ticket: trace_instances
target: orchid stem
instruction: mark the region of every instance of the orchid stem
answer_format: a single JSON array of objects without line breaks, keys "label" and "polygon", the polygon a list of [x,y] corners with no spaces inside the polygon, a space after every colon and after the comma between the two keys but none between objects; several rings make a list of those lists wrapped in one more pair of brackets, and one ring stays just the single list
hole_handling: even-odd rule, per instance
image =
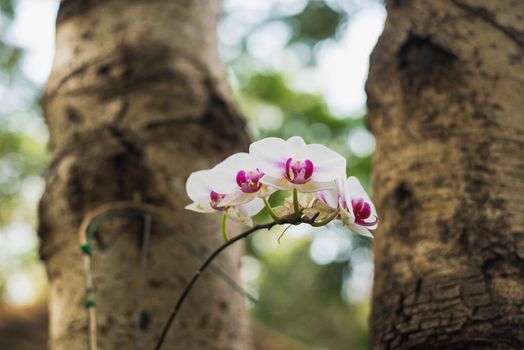
[{"label": "orchid stem", "polygon": [[194,274],[183,290],[170,314],[170,315],[162,330],[160,337],[155,346],[155,350],[160,350],[170,327],[193,286],[203,272],[222,251],[234,243],[244,238],[261,229],[269,229],[278,223],[276,222],[271,222],[269,223],[255,226],[249,229],[225,242],[214,251],[204,262],[201,266]]},{"label": "orchid stem", "polygon": [[265,206],[269,213],[272,219],[277,223],[281,223],[281,219],[273,210],[266,197],[262,198]]},{"label": "orchid stem", "polygon": [[294,188],[293,191],[293,200],[294,212],[297,217],[300,217],[301,213],[300,212],[300,208],[298,200],[298,192],[296,188]]},{"label": "orchid stem", "polygon": [[224,242],[228,242],[229,240],[227,233],[227,213],[224,213],[222,216],[221,227],[222,237],[224,241]]},{"label": "orchid stem", "polygon": [[340,209],[337,209],[334,213],[325,219],[317,222],[313,221],[309,224],[314,227],[319,227],[324,226],[331,222],[333,220],[339,215],[340,211]]}]

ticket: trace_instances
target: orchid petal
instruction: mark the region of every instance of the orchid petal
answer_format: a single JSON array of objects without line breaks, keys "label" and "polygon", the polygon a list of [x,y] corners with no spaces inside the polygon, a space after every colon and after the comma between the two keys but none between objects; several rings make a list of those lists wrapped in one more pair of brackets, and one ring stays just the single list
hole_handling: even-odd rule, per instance
[{"label": "orchid petal", "polygon": [[353,211],[351,203],[351,197],[349,192],[349,188],[346,180],[344,175],[344,177],[336,179],[339,196],[339,201],[341,208],[343,208],[347,213],[353,222],[355,218]]},{"label": "orchid petal", "polygon": [[347,189],[352,200],[353,199],[362,198],[370,205],[371,213],[371,217],[378,217],[375,207],[373,203],[361,184],[357,177],[352,176],[347,179]]},{"label": "orchid petal", "polygon": [[334,209],[335,209],[339,208],[340,204],[339,203],[339,195],[337,191],[332,190],[329,190],[325,191],[321,191],[317,194],[320,199],[321,200],[330,207]]},{"label": "orchid petal", "polygon": [[264,204],[262,200],[260,198],[256,197],[254,199],[249,202],[239,206],[243,212],[244,211],[249,216],[253,216],[257,214],[264,208]]},{"label": "orchid petal", "polygon": [[282,177],[275,177],[267,175],[264,175],[260,180],[261,183],[268,186],[271,186],[279,190],[290,190],[294,188],[295,186],[286,179]]},{"label": "orchid petal", "polygon": [[185,209],[201,213],[211,213],[218,212],[210,206],[209,203],[191,203],[185,207]]},{"label": "orchid petal", "polygon": [[346,169],[346,159],[341,155],[325,146],[318,144],[312,144],[306,146],[303,157],[312,161],[315,169],[311,180],[323,182],[334,180],[341,176],[341,174],[345,175]]},{"label": "orchid petal", "polygon": [[355,223],[351,223],[353,224],[347,226],[354,232],[359,235],[371,238],[375,238],[374,237],[370,231],[366,227],[359,225]]},{"label": "orchid petal", "polygon": [[241,191],[238,190],[234,192],[225,196],[223,200],[220,202],[219,207],[229,206],[233,206],[247,203],[251,201],[256,198],[257,198],[257,194],[255,193],[245,193]]},{"label": "orchid petal", "polygon": [[241,224],[248,226],[253,226],[253,222],[252,218],[248,215],[247,214],[245,210],[240,207],[232,207],[234,208],[230,208],[227,212],[228,217],[235,221],[239,222]]},{"label": "orchid petal", "polygon": [[267,175],[278,178],[282,176],[285,163],[290,156],[291,150],[289,144],[281,138],[269,137],[255,142],[250,145],[249,152],[252,155],[256,158],[259,165],[259,169]]},{"label": "orchid petal", "polygon": [[299,136],[293,136],[286,141],[292,154],[287,155],[290,156],[303,156],[304,154],[305,147],[307,147],[305,141]]},{"label": "orchid petal", "polygon": [[270,186],[264,185],[262,185],[259,191],[256,193],[258,197],[262,198],[267,197],[274,193],[274,192],[278,191],[278,189]]},{"label": "orchid petal", "polygon": [[244,152],[233,154],[217,165],[214,169],[222,171],[228,172],[236,176],[237,172],[241,170],[252,170],[257,169],[258,165],[256,161],[256,158],[249,154]]},{"label": "orchid petal", "polygon": [[300,206],[304,208],[308,208],[312,206],[317,198],[316,197],[315,193],[309,192],[310,193],[305,193],[299,192],[298,195],[298,201]]},{"label": "orchid petal", "polygon": [[323,182],[313,181],[309,181],[309,182],[302,184],[292,184],[292,188],[295,188],[301,192],[309,193],[312,192],[316,192],[326,190],[334,190],[336,189],[336,185],[335,181]]},{"label": "orchid petal", "polygon": [[207,179],[209,188],[218,193],[223,194],[227,194],[232,192],[236,190],[238,186],[235,182],[234,177],[228,172],[222,170],[215,167],[211,171],[210,175]]},{"label": "orchid petal", "polygon": [[227,212],[229,217],[238,222],[247,226],[253,226],[253,221],[251,217],[255,215],[261,211],[264,206],[263,201],[259,198],[254,198],[251,202],[241,205],[230,208]]},{"label": "orchid petal", "polygon": [[349,213],[345,210],[341,210],[340,213],[340,218],[343,223],[354,232],[357,234],[368,237],[373,238],[372,234],[369,231],[366,227],[359,225],[354,222],[354,218],[353,218],[348,215]]},{"label": "orchid petal", "polygon": [[186,185],[186,190],[188,195],[190,199],[197,203],[209,202],[209,196],[211,189],[209,183],[212,176],[212,170],[203,170],[192,173],[187,180]]},{"label": "orchid petal", "polygon": [[370,230],[375,230],[378,226],[378,220],[374,225],[370,226],[366,226],[367,229]]},{"label": "orchid petal", "polygon": [[212,173],[208,180],[209,181],[209,185],[216,193],[228,194],[234,192],[238,187],[236,180],[237,173],[241,170],[256,170],[257,168],[256,158],[255,158],[247,153],[242,152],[231,155],[212,169],[211,168]]},{"label": "orchid petal", "polygon": [[343,223],[344,224],[349,227],[353,225],[354,223],[354,217],[355,216],[351,215],[345,208],[340,210],[340,219]]}]

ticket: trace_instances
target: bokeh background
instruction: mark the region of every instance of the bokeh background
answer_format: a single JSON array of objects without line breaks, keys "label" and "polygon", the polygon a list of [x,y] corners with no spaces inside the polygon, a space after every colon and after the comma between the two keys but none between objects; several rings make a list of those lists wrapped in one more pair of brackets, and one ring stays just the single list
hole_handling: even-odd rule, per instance
[{"label": "bokeh background", "polygon": [[[299,134],[308,142],[325,144],[346,156],[350,173],[359,177],[370,191],[371,156],[374,149],[374,139],[364,126],[365,100],[364,84],[367,75],[369,56],[382,30],[386,14],[381,0],[225,0],[223,17],[218,30],[221,53],[233,93],[246,120],[253,140],[268,136],[288,137]],[[43,310],[46,298],[46,273],[38,258],[37,217],[37,203],[44,189],[48,135],[39,104],[39,96],[51,69],[54,49],[54,24],[59,0],[0,0],[0,328],[4,326],[2,315],[10,315],[21,310]],[[369,299],[373,273],[372,253],[368,241],[341,227],[315,229],[299,226],[288,229],[279,244],[277,239],[283,228],[254,235],[249,242],[246,256],[242,260],[242,279],[247,289],[260,299],[256,305],[248,304],[254,323],[299,349],[335,350],[344,349],[366,349],[368,345],[368,329]]]}]

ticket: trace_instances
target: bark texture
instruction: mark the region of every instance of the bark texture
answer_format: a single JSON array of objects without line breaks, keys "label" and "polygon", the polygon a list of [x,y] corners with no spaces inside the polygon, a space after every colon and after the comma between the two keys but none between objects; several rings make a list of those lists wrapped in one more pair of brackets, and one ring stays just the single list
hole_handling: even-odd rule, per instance
[{"label": "bark texture", "polygon": [[371,324],[373,349],[524,349],[524,44],[524,2],[512,0],[389,0],[387,4],[388,16],[384,32],[372,55],[369,79],[367,85],[369,114],[368,123],[378,140],[374,161],[374,195],[381,218],[381,226],[376,236],[376,267]]},{"label": "bark texture", "polygon": [[[221,243],[218,218],[190,213],[182,208],[190,202],[185,193],[185,181],[190,172],[209,167],[233,152],[245,148],[247,141],[243,123],[232,106],[217,52],[216,28],[221,2],[213,0],[186,1],[140,0],[62,0],[57,20],[56,58],[43,100],[45,114],[50,132],[52,159],[47,176],[47,186],[40,208],[41,253],[47,267],[50,284],[50,349],[84,349],[86,345],[86,322],[83,307],[85,280],[77,233],[81,221],[86,214],[97,206],[110,202],[140,197],[142,201],[162,207],[172,219],[172,225],[207,252]],[[99,349],[132,349],[134,319],[139,316],[142,333],[139,349],[151,349],[181,289],[200,262],[178,244],[174,237],[161,231],[153,224],[143,313],[136,316],[142,221],[139,216],[112,220],[103,225],[96,237],[93,262],[98,317]],[[249,349],[243,298],[234,292],[218,277],[207,272],[186,303],[165,344],[165,349]],[[218,264],[238,280],[240,248],[233,248],[219,258]]]}]

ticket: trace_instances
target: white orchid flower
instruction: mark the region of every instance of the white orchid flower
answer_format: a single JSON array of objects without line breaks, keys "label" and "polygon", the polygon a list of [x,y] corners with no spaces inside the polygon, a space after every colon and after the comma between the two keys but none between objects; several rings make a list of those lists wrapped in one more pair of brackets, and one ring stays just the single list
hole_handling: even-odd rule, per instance
[{"label": "white orchid flower", "polygon": [[259,202],[263,205],[262,200],[258,197],[266,197],[276,190],[269,188],[260,181],[264,174],[258,167],[256,160],[251,154],[243,153],[237,153],[229,157],[213,168],[214,173],[213,177],[210,181],[210,186],[216,191],[225,195],[218,207],[245,204],[254,201]]},{"label": "white orchid flower", "polygon": [[340,214],[339,219],[354,232],[360,235],[373,238],[369,230],[374,230],[378,225],[378,216],[374,205],[357,178],[352,176],[345,180],[339,181],[339,190],[335,191],[331,190],[327,191],[322,191],[317,194],[320,199],[329,206],[333,208],[340,208]]},{"label": "white orchid flower", "polygon": [[226,213],[231,219],[251,227],[253,224],[251,217],[256,214],[265,206],[261,200],[251,202],[240,205],[221,206],[222,202],[226,196],[212,188],[212,184],[217,176],[221,176],[213,169],[194,172],[190,175],[186,183],[186,190],[188,195],[193,202],[186,207],[186,209],[203,213]]},{"label": "white orchid flower", "polygon": [[257,160],[259,168],[264,174],[260,181],[264,184],[283,190],[297,189],[302,192],[315,192],[328,189],[336,189],[335,180],[346,172],[346,159],[336,152],[320,144],[313,144],[307,145],[301,137],[293,136],[286,141],[282,139],[273,137],[266,138],[251,144],[249,151]]}]

